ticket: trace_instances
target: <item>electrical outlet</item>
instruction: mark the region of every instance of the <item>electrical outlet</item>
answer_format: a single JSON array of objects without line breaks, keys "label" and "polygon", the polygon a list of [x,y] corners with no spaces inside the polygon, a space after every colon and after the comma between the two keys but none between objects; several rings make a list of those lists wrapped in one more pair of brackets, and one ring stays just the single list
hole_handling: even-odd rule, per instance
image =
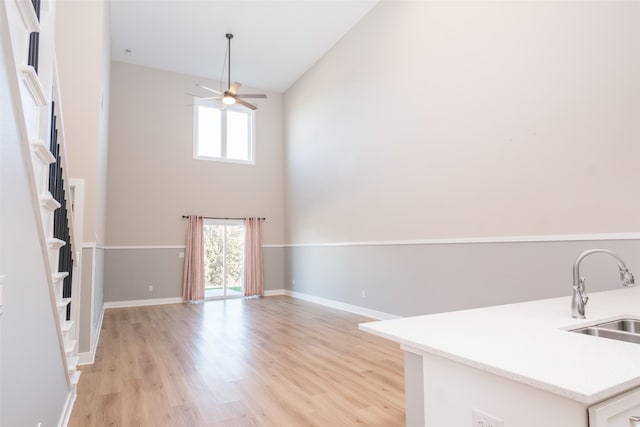
[{"label": "electrical outlet", "polygon": [[291,283],[292,281],[292,285],[295,285],[295,280],[292,279]]},{"label": "electrical outlet", "polygon": [[148,288],[149,292],[152,292],[153,290],[153,285],[149,285]]},{"label": "electrical outlet", "polygon": [[504,427],[504,422],[501,420],[491,415],[486,414],[481,411],[472,408],[472,427]]},{"label": "electrical outlet", "polygon": [[185,253],[183,252],[179,252],[178,254],[178,258],[183,259],[185,257]]},{"label": "electrical outlet", "polygon": [[366,298],[366,294],[365,290],[362,290],[361,292],[362,298]]}]

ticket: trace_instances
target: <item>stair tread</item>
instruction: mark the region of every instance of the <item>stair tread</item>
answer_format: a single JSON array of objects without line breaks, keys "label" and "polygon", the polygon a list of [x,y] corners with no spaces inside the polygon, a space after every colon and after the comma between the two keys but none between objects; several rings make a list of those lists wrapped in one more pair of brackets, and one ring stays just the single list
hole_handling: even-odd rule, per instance
[{"label": "stair tread", "polygon": [[31,95],[33,100],[37,105],[42,106],[46,106],[48,103],[47,95],[45,91],[39,76],[34,67],[30,65],[23,65],[22,68],[22,77],[25,84]]},{"label": "stair tread", "polygon": [[72,327],[74,322],[73,320],[68,320],[70,321],[63,321],[62,326],[61,324],[61,329],[63,333],[66,333],[70,331]]},{"label": "stair tread", "polygon": [[66,245],[66,242],[63,240],[56,238],[48,238],[47,241],[50,248],[54,249],[58,249]]},{"label": "stair tread", "polygon": [[67,367],[69,371],[75,370],[77,365],[79,361],[79,357],[77,356],[72,356],[67,358]]},{"label": "stair tread", "polygon": [[55,158],[49,149],[45,144],[44,141],[37,139],[39,140],[34,140],[30,141],[31,146],[32,150],[36,156],[40,159],[43,164],[50,164],[55,162],[56,160]]},{"label": "stair tread", "polygon": [[59,308],[65,307],[70,303],[72,299],[70,298],[62,298],[57,301],[57,304]]},{"label": "stair tread", "polygon": [[62,206],[61,205],[52,195],[50,195],[52,194],[48,192],[40,195],[39,198],[42,206],[50,210],[50,211],[54,211]]},{"label": "stair tread", "polygon": [[69,340],[65,345],[65,353],[70,353],[74,351],[77,341],[72,339],[73,340]]},{"label": "stair tread", "polygon": [[77,370],[73,370],[75,371],[70,372],[70,381],[72,385],[76,385],[78,384],[81,373],[81,372]]},{"label": "stair tread", "polygon": [[66,278],[69,274],[68,272],[55,272],[57,273],[53,273],[52,275],[54,279],[59,280]]},{"label": "stair tread", "polygon": [[30,2],[18,1],[16,3],[20,12],[25,28],[30,32],[40,32],[40,25],[38,17],[33,7]]}]

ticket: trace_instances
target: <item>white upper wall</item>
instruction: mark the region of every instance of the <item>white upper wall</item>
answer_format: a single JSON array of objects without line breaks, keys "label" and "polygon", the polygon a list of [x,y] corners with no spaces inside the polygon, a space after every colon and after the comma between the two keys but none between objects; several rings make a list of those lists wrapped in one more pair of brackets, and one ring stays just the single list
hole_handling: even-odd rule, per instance
[{"label": "white upper wall", "polygon": [[[218,83],[201,78],[113,61],[111,72],[111,82],[107,216],[107,245],[114,246],[184,245],[186,237],[186,222],[181,215],[194,214],[206,216],[235,217],[258,216],[267,218],[263,226],[263,244],[283,244],[283,177],[282,94],[267,92],[269,98],[255,102],[259,107],[256,113],[255,165],[226,163],[193,159],[193,105],[193,98],[186,93],[207,93],[196,87],[196,83],[218,88]],[[261,90],[242,86],[241,93],[265,93]]]},{"label": "white upper wall", "polygon": [[640,174],[637,164],[640,152],[640,2],[484,2],[419,2],[399,1],[380,3],[285,94],[285,210],[287,243],[329,242],[491,236],[625,232],[640,232],[640,199],[636,198]]},{"label": "white upper wall", "polygon": [[108,136],[108,108],[110,53],[110,30],[108,1],[76,1],[66,0],[56,2],[56,46],[61,94],[64,112],[66,143],[70,178],[84,179],[84,200],[83,241],[104,244],[105,234],[106,172]]}]

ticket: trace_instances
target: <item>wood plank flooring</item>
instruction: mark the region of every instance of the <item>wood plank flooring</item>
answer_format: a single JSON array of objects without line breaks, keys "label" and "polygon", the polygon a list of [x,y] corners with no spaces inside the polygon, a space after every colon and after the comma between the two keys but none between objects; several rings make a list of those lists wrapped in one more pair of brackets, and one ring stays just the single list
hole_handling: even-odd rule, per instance
[{"label": "wood plank flooring", "polygon": [[184,304],[106,310],[94,365],[84,366],[69,427],[109,426],[204,426],[208,427],[261,426],[404,426],[404,398],[403,355],[397,345],[357,330],[357,324],[370,319],[284,296],[258,299],[211,301],[196,305]]}]

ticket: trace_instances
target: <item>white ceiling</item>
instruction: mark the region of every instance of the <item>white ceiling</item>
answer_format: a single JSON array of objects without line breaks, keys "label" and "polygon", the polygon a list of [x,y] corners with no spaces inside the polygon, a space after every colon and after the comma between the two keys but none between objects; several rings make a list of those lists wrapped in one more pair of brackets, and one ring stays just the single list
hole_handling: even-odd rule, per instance
[{"label": "white ceiling", "polygon": [[[279,92],[285,91],[373,7],[379,0],[238,0],[228,1],[206,0],[111,0],[111,25],[112,59],[119,61],[218,80],[221,79],[227,40],[224,34],[233,33],[234,37],[231,43],[231,79],[252,87]],[[131,56],[125,55],[125,48],[133,51]],[[223,80],[227,80],[226,69]]]}]

